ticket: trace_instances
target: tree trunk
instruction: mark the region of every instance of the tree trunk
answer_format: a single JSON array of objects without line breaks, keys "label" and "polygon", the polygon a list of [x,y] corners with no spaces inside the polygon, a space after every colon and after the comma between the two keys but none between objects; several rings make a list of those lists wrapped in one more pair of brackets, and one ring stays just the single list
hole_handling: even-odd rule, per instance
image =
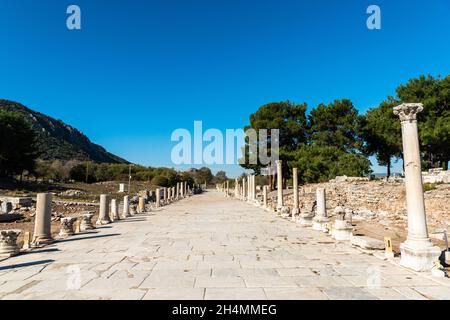
[{"label": "tree trunk", "polygon": [[388,157],[387,166],[387,178],[389,178],[391,174],[391,157]]}]

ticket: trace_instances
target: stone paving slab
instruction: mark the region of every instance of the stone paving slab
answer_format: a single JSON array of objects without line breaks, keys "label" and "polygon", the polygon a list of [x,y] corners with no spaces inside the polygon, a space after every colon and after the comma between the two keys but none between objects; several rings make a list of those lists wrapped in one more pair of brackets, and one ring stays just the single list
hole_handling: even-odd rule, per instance
[{"label": "stone paving slab", "polygon": [[363,253],[344,242],[336,242],[324,233],[300,226],[273,213],[215,192],[208,193],[188,198],[151,212],[142,214],[74,236],[41,249],[0,262],[0,299],[175,299],[274,299],[450,299],[450,279],[434,278],[429,274],[419,274],[394,264]]}]

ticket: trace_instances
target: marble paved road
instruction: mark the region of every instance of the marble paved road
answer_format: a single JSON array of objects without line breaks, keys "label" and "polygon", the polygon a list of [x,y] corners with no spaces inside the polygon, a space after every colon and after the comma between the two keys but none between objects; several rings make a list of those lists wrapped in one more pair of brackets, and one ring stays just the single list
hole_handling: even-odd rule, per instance
[{"label": "marble paved road", "polygon": [[47,247],[0,262],[0,298],[5,299],[450,299],[450,280],[418,274],[361,252],[347,244],[335,242],[325,234],[298,225],[252,205],[212,192],[188,198],[145,214],[139,215],[99,228],[93,232],[76,235]]}]

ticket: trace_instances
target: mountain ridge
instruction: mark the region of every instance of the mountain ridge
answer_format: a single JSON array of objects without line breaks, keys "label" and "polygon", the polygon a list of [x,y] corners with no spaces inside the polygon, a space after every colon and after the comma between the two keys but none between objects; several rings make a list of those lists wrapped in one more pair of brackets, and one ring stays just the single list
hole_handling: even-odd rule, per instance
[{"label": "mountain ridge", "polygon": [[103,147],[90,141],[90,139],[79,130],[71,126],[60,120],[31,109],[17,102],[0,98],[0,110],[13,111],[23,114],[30,123],[37,136],[37,147],[40,154],[40,158],[44,160],[71,160],[92,161],[100,163],[129,163],[128,161],[120,157],[109,152]]}]

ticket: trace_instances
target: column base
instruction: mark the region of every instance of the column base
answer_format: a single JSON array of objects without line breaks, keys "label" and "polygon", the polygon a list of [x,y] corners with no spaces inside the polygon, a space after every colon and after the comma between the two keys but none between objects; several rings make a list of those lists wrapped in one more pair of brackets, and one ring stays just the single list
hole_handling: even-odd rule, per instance
[{"label": "column base", "polygon": [[305,227],[309,227],[313,225],[313,215],[309,214],[300,214],[300,215],[297,221],[300,225]]},{"label": "column base", "polygon": [[326,232],[328,232],[327,224],[329,221],[330,220],[326,217],[321,216],[317,216],[313,218],[312,223],[312,229],[319,231]]},{"label": "column base", "polygon": [[111,221],[107,219],[103,219],[101,220],[97,220],[96,225],[103,225],[110,224],[111,222]]},{"label": "column base", "polygon": [[290,216],[290,211],[289,207],[285,206],[281,207],[278,207],[277,209],[277,213],[281,215],[281,217],[286,218]]},{"label": "column base", "polygon": [[439,260],[441,254],[441,250],[438,246],[433,246],[430,239],[419,242],[408,242],[408,240],[404,242],[400,245],[401,256],[401,260],[400,262],[402,266],[409,268],[415,271],[430,271],[434,265],[435,261]]},{"label": "column base", "polygon": [[46,245],[50,244],[54,242],[54,239],[50,236],[36,236],[33,241],[33,244],[36,245]]},{"label": "column base", "polygon": [[298,216],[300,212],[298,208],[293,208],[291,214],[292,221],[295,222],[297,221],[297,216]]},{"label": "column base", "polygon": [[345,241],[349,240],[352,236],[353,227],[351,225],[350,226],[346,220],[335,220],[332,230],[331,234],[334,239],[340,241]]}]

